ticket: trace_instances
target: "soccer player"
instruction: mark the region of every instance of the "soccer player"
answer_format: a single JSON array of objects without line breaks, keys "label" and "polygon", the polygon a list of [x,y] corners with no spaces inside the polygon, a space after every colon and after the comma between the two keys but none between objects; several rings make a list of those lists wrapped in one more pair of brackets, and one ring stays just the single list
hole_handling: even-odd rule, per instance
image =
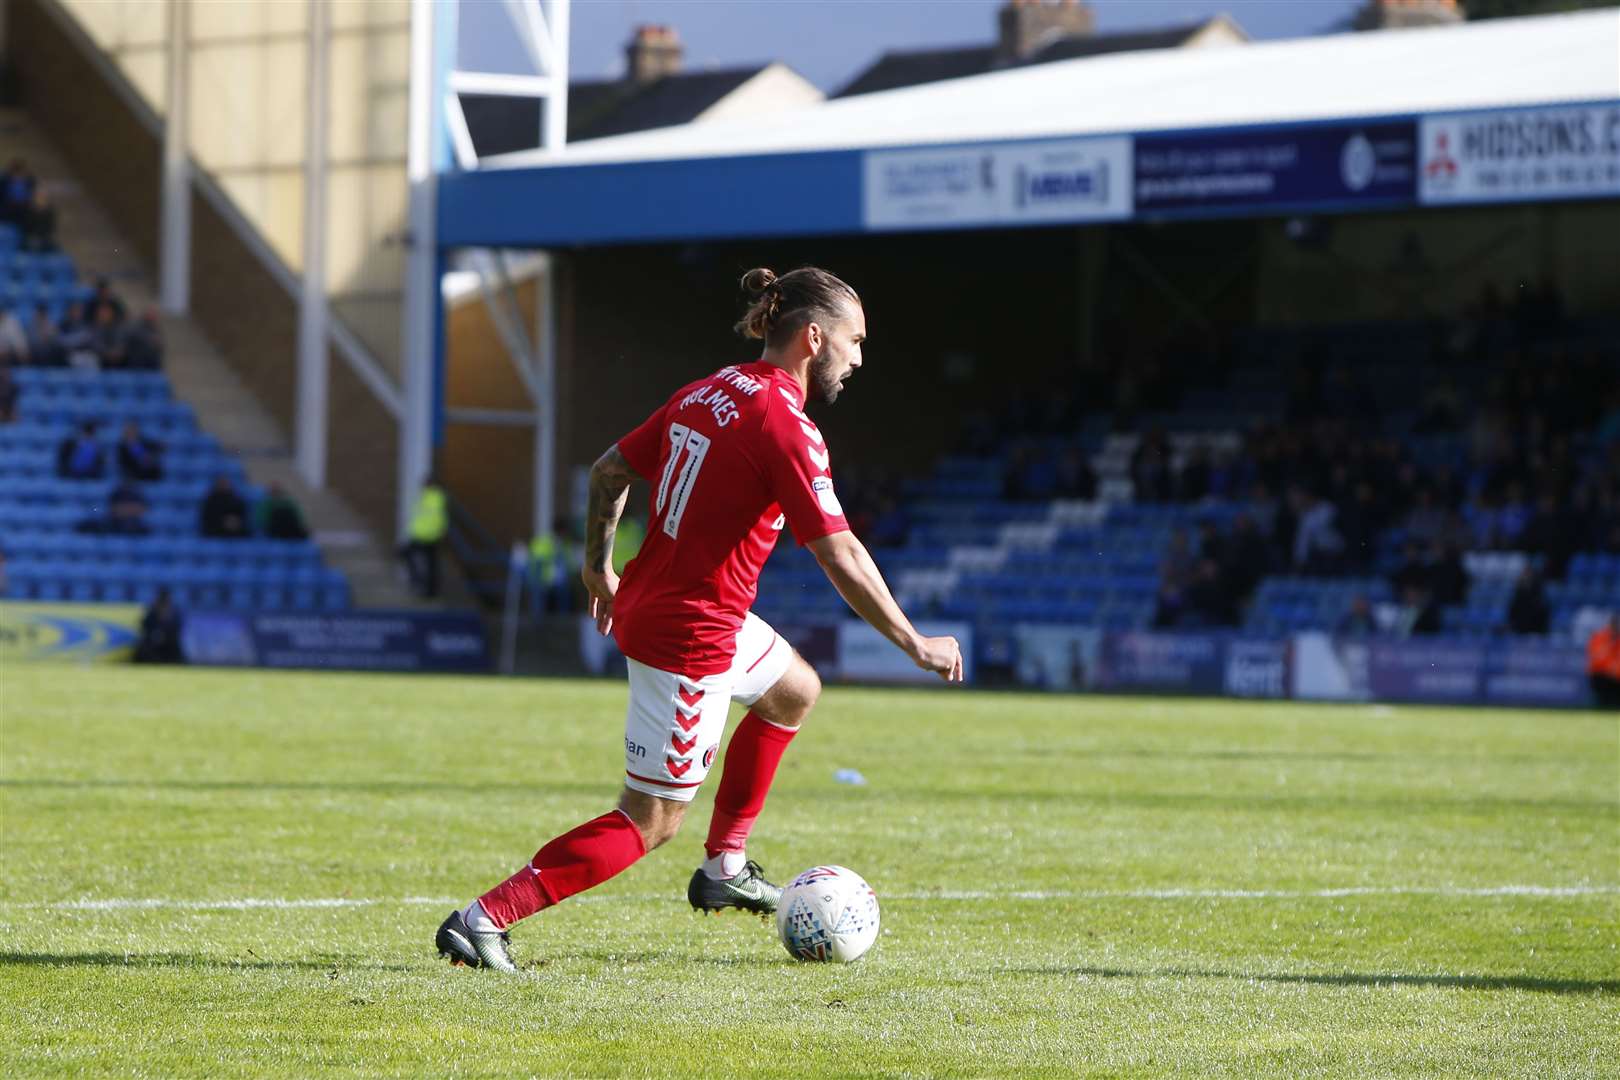
[{"label": "soccer player", "polygon": [[[453,964],[515,972],[507,931],[516,922],[613,877],[674,836],[716,756],[731,700],[750,707],[729,741],[702,862],[688,885],[688,901],[698,910],[773,913],[781,892],[746,855],[746,844],[781,758],[820,694],[818,675],[770,626],[749,611],[762,567],[784,527],[809,548],[847,603],[917,663],[948,681],[961,681],[964,664],[955,638],[920,636],[898,606],[866,549],[851,532],[833,489],[828,447],[804,407],[809,399],[831,404],[860,365],[866,326],[861,300],[850,286],[826,271],[806,267],[781,276],[761,267],[742,278],[752,302],[736,330],[766,344],[758,362],[726,367],[679,390],[644,422],[605,452],[591,469],[583,576],[599,631],[613,634],[628,662],[630,694],[625,736],[626,780],[617,808],[550,841],[522,869],[443,921],[434,943]],[[612,568],[613,538],[634,476],[652,485],[646,540],[620,580]]]}]

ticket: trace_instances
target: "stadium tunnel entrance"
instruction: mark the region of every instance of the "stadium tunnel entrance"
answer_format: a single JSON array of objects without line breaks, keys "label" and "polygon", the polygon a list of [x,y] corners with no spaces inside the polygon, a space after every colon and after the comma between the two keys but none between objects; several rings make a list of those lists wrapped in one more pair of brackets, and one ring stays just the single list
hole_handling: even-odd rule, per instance
[{"label": "stadium tunnel entrance", "polygon": [[[730,329],[742,309],[737,279],[752,266],[821,265],[846,278],[863,295],[871,333],[865,365],[840,401],[817,414],[841,468],[905,474],[961,446],[975,427],[1017,402],[1028,416],[1130,418],[1166,409],[1192,390],[1221,387],[1249,335],[1269,328],[1458,319],[1484,303],[1520,304],[1529,294],[1552,293],[1570,316],[1620,315],[1620,252],[1607,239],[1620,233],[1620,206],[1608,201],[1310,216],[584,247],[555,250],[556,515],[576,517],[584,470],[612,441],[639,422],[677,386],[725,364],[752,359],[758,349]],[[503,543],[528,538],[534,518],[535,456],[532,428],[457,421],[522,405],[526,388],[503,353],[500,327],[473,294],[447,304],[446,420],[437,459],[447,485],[493,537]],[[516,271],[511,296],[524,320],[534,326],[540,277]],[[1300,364],[1328,362],[1301,353]]]}]

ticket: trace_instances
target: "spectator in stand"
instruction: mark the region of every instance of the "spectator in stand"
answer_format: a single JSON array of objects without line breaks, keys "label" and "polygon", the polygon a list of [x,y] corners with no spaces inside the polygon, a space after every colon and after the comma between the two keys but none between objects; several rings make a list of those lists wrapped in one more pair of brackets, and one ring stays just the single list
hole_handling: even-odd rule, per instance
[{"label": "spectator in stand", "polygon": [[1200,445],[1191,451],[1177,474],[1176,481],[1176,494],[1178,501],[1185,503],[1197,503],[1210,495],[1213,467],[1208,447]]},{"label": "spectator in stand", "polygon": [[565,523],[559,523],[549,534],[537,533],[531,540],[529,547],[528,573],[535,617],[550,613],[565,613],[571,609],[570,587],[572,563]]},{"label": "spectator in stand", "polygon": [[1606,622],[1588,639],[1587,650],[1589,684],[1599,707],[1606,709],[1620,709],[1620,612],[1611,614]]},{"label": "spectator in stand", "polygon": [[1232,534],[1223,542],[1223,565],[1236,595],[1245,601],[1273,566],[1272,557],[1255,519],[1247,513],[1239,513],[1234,517]]},{"label": "spectator in stand", "polygon": [[1057,494],[1059,498],[1090,501],[1095,499],[1097,494],[1097,478],[1086,453],[1080,447],[1069,447],[1059,460],[1057,472]]},{"label": "spectator in stand", "polygon": [[1336,624],[1335,632],[1339,637],[1362,638],[1373,636],[1378,633],[1378,626],[1368,599],[1365,595],[1357,595],[1352,598],[1349,608]]},{"label": "spectator in stand", "polygon": [[0,308],[0,365],[18,366],[30,363],[31,355],[27,334],[21,323],[9,309]]},{"label": "spectator in stand", "polygon": [[57,455],[57,475],[64,479],[101,479],[105,472],[105,451],[97,435],[97,424],[93,421],[85,421],[76,434],[65,437],[59,445]]},{"label": "spectator in stand", "polygon": [[29,173],[24,161],[19,158],[13,160],[0,181],[0,220],[19,225],[31,202],[36,184],[34,177]]},{"label": "spectator in stand", "polygon": [[[436,597],[438,590],[438,548],[449,530],[449,507],[447,494],[437,481],[436,474],[430,473],[425,479],[412,515],[407,542],[399,549],[410,576],[411,582],[418,594],[426,598]],[[616,537],[614,556],[617,564],[619,553]]]},{"label": "spectator in stand", "polygon": [[164,448],[162,443],[143,436],[134,421],[125,422],[116,450],[119,473],[124,479],[152,482],[161,480],[163,476],[162,455]]},{"label": "spectator in stand", "polygon": [[1569,514],[1560,507],[1557,492],[1545,489],[1537,500],[1536,509],[1519,540],[1524,551],[1543,557],[1546,575],[1555,580],[1562,579],[1568,562],[1576,549],[1574,545],[1576,528]]},{"label": "spectator in stand", "polygon": [[39,253],[55,251],[56,247],[56,211],[44,187],[36,187],[29,202],[22,212],[18,222],[22,236],[21,245],[23,250]]},{"label": "spectator in stand", "polygon": [[108,496],[106,513],[99,516],[92,516],[80,521],[76,527],[77,532],[129,536],[144,536],[151,532],[145,520],[148,507],[145,499],[137,488],[127,482],[121,482]]},{"label": "spectator in stand", "polygon": [[255,532],[270,539],[295,541],[304,540],[310,536],[300,508],[278,483],[270,483],[264,497],[254,507]]},{"label": "spectator in stand", "polygon": [[161,325],[156,308],[148,308],[127,332],[125,344],[126,367],[136,370],[159,370],[162,365],[163,342]]},{"label": "spectator in stand", "polygon": [[1426,486],[1418,489],[1415,505],[1406,518],[1404,525],[1407,536],[1423,543],[1438,542],[1445,534],[1449,526],[1446,508],[1439,503],[1434,489]]},{"label": "spectator in stand", "polygon": [[1550,628],[1551,616],[1545,593],[1544,584],[1539,573],[1533,565],[1527,564],[1522,572],[1514,590],[1508,612],[1508,627],[1513,634],[1537,635],[1546,634]]},{"label": "spectator in stand", "polygon": [[1463,561],[1461,547],[1449,542],[1435,547],[1429,569],[1428,584],[1436,604],[1444,606],[1461,604],[1466,601],[1470,579]]},{"label": "spectator in stand", "polygon": [[1297,487],[1291,492],[1290,499],[1298,522],[1292,544],[1293,565],[1298,572],[1314,574],[1334,573],[1340,565],[1344,544],[1337,530],[1335,521],[1336,511],[1332,505],[1308,489]]},{"label": "spectator in stand", "polygon": [[1406,636],[1427,636],[1439,634],[1443,627],[1441,608],[1435,601],[1431,592],[1419,586],[1410,586],[1404,594],[1402,600],[1401,625]]},{"label": "spectator in stand", "polygon": [[26,331],[33,364],[40,366],[62,367],[66,360],[66,354],[60,343],[56,324],[51,320],[48,308],[43,304],[37,304]]},{"label": "spectator in stand", "polygon": [[1237,621],[1236,602],[1215,559],[1201,558],[1195,566],[1192,582],[1185,591],[1185,613],[1191,618],[1193,625],[1205,627],[1222,627],[1235,625]]},{"label": "spectator in stand", "polygon": [[88,309],[93,312],[102,305],[109,305],[113,310],[115,321],[122,323],[126,315],[126,308],[124,302],[112,289],[108,278],[102,276],[95,279],[93,296],[89,299]]},{"label": "spectator in stand", "polygon": [[1404,543],[1401,562],[1391,576],[1390,582],[1397,596],[1405,597],[1413,587],[1422,590],[1428,588],[1430,580],[1430,565],[1423,556],[1421,545],[1415,540],[1409,539]]},{"label": "spectator in stand", "polygon": [[180,613],[174,604],[169,588],[159,588],[152,604],[143,615],[140,628],[140,636],[134,654],[135,663],[182,663],[183,659],[181,646],[183,623]]},{"label": "spectator in stand", "polygon": [[1185,588],[1191,581],[1196,564],[1189,537],[1185,529],[1177,528],[1171,532],[1165,552],[1160,561],[1160,574],[1161,580],[1178,590]]},{"label": "spectator in stand", "polygon": [[1377,553],[1377,540],[1385,525],[1383,512],[1371,483],[1365,480],[1355,482],[1352,496],[1339,510],[1336,521],[1344,546],[1344,561],[1347,567],[1358,570],[1371,565]]},{"label": "spectator in stand", "polygon": [[228,475],[220,474],[215,479],[211,489],[201,504],[199,519],[199,529],[202,536],[206,537],[228,539],[243,539],[249,537],[248,508],[241,495],[237,493]]},{"label": "spectator in stand", "polygon": [[1162,430],[1156,430],[1143,436],[1132,456],[1130,470],[1134,488],[1135,501],[1143,503],[1156,503],[1168,501],[1172,494],[1171,448],[1167,437]]},{"label": "spectator in stand", "polygon": [[93,349],[93,328],[86,317],[84,304],[73,301],[68,307],[61,322],[57,340],[69,365],[78,368],[93,368],[98,362]]},{"label": "spectator in stand", "polygon": [[127,335],[118,311],[107,301],[94,306],[94,320],[91,338],[91,346],[102,369],[117,369],[125,367]]},{"label": "spectator in stand", "polygon": [[0,423],[10,423],[16,420],[16,408],[21,391],[15,382],[10,365],[0,365]]}]

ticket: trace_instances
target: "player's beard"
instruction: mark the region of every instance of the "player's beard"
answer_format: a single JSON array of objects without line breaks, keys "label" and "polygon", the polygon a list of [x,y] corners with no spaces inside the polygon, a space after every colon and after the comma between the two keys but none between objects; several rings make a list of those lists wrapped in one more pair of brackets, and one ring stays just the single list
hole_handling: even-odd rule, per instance
[{"label": "player's beard", "polygon": [[827,404],[833,403],[841,390],[841,381],[833,373],[834,359],[828,346],[824,345],[822,349],[812,357],[809,369],[810,380],[816,399]]}]

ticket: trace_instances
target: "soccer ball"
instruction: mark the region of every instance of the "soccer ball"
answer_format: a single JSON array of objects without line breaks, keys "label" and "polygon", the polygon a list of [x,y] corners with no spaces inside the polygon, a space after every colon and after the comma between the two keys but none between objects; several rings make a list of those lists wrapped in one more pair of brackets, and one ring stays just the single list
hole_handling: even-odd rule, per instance
[{"label": "soccer ball", "polygon": [[802,872],[784,888],[777,910],[777,927],[780,938],[789,953],[800,960],[848,963],[857,960],[871,948],[879,932],[880,916],[877,898],[867,882],[852,870],[838,866],[817,866]]}]

